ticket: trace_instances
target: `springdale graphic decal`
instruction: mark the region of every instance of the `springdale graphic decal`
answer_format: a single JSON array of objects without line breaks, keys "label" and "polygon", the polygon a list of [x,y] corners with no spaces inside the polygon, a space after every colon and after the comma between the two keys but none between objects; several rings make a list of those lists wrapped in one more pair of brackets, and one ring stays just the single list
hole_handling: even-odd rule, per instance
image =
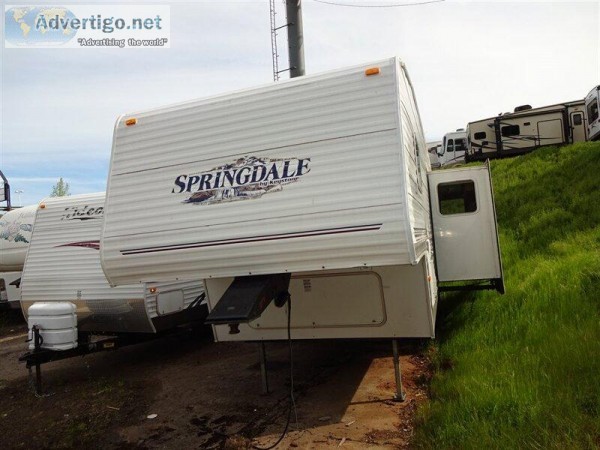
[{"label": "springdale graphic decal", "polygon": [[310,172],[310,158],[297,158],[275,159],[248,156],[240,158],[232,163],[217,167],[205,172],[193,175],[178,175],[174,181],[173,194],[190,194],[183,202],[201,205],[208,205],[218,203],[259,198],[264,194],[281,191],[284,185],[294,183]]}]

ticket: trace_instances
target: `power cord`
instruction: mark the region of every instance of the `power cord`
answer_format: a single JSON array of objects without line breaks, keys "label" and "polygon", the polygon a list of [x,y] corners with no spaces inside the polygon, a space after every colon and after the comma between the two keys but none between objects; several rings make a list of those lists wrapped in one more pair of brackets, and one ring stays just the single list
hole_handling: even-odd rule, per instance
[{"label": "power cord", "polygon": [[190,309],[195,307],[202,303],[205,299],[206,297],[206,293],[204,292],[198,296],[189,304],[187,308]]},{"label": "power cord", "polygon": [[297,427],[298,423],[296,407],[294,395],[293,361],[293,356],[291,334],[291,297],[289,293],[287,293],[288,314],[287,315],[287,337],[289,348],[290,379],[290,391],[289,395],[290,401],[288,407],[288,412],[285,426],[283,432],[275,443],[268,447],[259,447],[253,444],[252,448],[259,450],[270,450],[279,445],[286,435],[290,424],[292,411],[293,409]]}]

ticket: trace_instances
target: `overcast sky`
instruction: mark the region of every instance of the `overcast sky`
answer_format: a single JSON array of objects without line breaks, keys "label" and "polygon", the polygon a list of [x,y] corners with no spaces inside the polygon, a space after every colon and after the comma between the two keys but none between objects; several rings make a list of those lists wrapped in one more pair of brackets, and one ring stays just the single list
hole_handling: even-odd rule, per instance
[{"label": "overcast sky", "polygon": [[[110,156],[113,127],[117,117],[124,113],[272,82],[271,56],[268,1],[208,2],[159,2],[171,4],[171,49],[2,49],[2,100],[0,168],[10,180],[15,203],[19,200],[14,190],[22,190],[22,204],[33,204],[48,195],[55,180],[62,176],[70,183],[72,194],[104,191]],[[306,71],[313,73],[397,55],[405,61],[414,86],[428,142],[440,139],[444,133],[465,126],[470,121],[493,116],[525,103],[537,106],[583,98],[592,87],[600,83],[600,10],[598,2],[446,2],[398,8],[350,8],[305,1],[303,5]],[[278,24],[284,24],[285,5],[278,0]],[[286,44],[285,31],[278,36],[282,55]],[[387,1],[363,1],[359,4],[383,4]],[[287,68],[287,61],[282,57],[280,68]],[[67,6],[71,2],[52,2]]]}]

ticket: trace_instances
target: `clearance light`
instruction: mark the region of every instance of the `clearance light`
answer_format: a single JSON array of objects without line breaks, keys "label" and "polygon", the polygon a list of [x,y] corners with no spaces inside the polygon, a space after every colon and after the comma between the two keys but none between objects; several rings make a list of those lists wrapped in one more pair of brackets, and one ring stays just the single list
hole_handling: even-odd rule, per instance
[{"label": "clearance light", "polygon": [[155,287],[151,287],[149,290],[150,293],[153,294],[157,292],[157,288]]},{"label": "clearance light", "polygon": [[137,119],[135,118],[130,118],[125,121],[126,126],[132,126],[137,124]]},{"label": "clearance light", "polygon": [[46,205],[42,203],[42,204],[39,205],[40,210],[41,209],[45,209]]},{"label": "clearance light", "polygon": [[365,75],[367,76],[376,75],[380,74],[380,68],[378,67],[372,67],[374,68],[369,68],[365,70]]}]

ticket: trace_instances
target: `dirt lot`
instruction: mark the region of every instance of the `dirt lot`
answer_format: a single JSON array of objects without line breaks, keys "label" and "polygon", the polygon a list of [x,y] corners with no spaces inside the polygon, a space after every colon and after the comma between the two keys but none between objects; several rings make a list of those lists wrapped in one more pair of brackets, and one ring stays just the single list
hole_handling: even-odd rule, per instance
[{"label": "dirt lot", "polygon": [[[0,449],[21,448],[192,449],[248,448],[252,445],[266,447],[274,443],[284,427],[288,412],[289,368],[286,343],[267,343],[270,394],[262,396],[257,345],[248,343],[213,343],[210,334],[175,336],[122,349],[48,364],[43,368],[46,397],[37,398],[29,388],[26,368],[16,360],[25,349],[24,326],[4,321],[0,329]],[[417,405],[425,400],[428,375],[427,363],[417,342],[401,346],[403,376],[407,399],[402,404],[391,401],[394,389],[390,341],[294,342],[294,374],[297,421],[293,413],[289,433],[278,448],[409,448],[413,429],[413,418]]]}]

